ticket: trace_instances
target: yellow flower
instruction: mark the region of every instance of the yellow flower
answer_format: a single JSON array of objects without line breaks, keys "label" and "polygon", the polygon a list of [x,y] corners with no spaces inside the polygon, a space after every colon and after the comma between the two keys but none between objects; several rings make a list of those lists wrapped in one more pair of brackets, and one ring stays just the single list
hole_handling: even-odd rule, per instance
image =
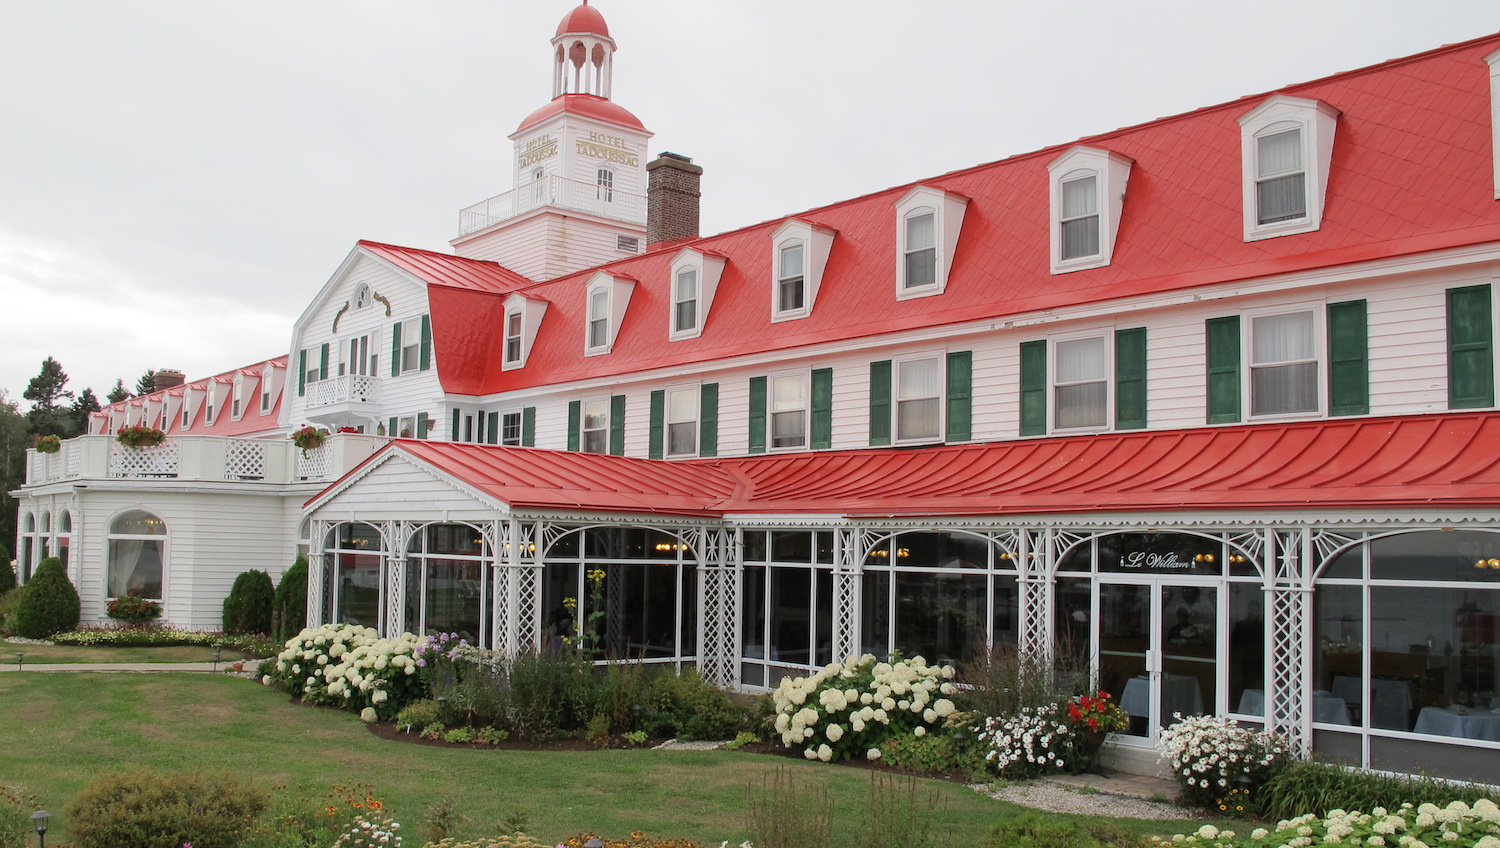
[{"label": "yellow flower", "polygon": [[606,572],[602,569],[590,569],[586,574],[587,579],[591,582],[596,584],[601,583],[606,579]]},{"label": "yellow flower", "polygon": [[570,612],[576,610],[577,604],[577,599],[573,597],[565,597],[562,602],[563,606]]}]

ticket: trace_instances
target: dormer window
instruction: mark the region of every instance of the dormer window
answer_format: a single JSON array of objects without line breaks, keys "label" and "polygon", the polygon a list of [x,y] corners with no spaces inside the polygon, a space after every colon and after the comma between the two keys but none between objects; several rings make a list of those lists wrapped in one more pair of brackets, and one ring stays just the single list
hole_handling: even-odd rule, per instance
[{"label": "dormer window", "polygon": [[507,311],[505,320],[504,365],[515,365],[520,363],[522,358],[522,311],[518,308]]},{"label": "dormer window", "polygon": [[190,392],[185,392],[181,412],[181,422],[180,429],[185,430],[189,428],[191,419],[191,406],[192,396]]},{"label": "dormer window", "polygon": [[271,383],[272,375],[270,372],[262,373],[261,380],[260,405],[260,410],[262,414],[268,413],[271,408],[272,394]]},{"label": "dormer window", "polygon": [[1321,101],[1276,95],[1239,119],[1242,129],[1243,208],[1245,240],[1252,240],[1315,231],[1320,227],[1327,187],[1338,110]]},{"label": "dormer window", "polygon": [[700,336],[707,321],[719,280],[726,262],[725,257],[719,253],[695,248],[684,248],[674,258],[671,265],[672,282],[669,327],[669,340],[676,341]]},{"label": "dormer window", "polygon": [[834,231],[800,219],[790,219],[774,232],[772,315],[773,321],[804,317],[811,314],[832,243]]},{"label": "dormer window", "polygon": [[1051,181],[1050,198],[1051,220],[1051,274],[1107,266],[1110,262],[1120,223],[1126,186],[1133,161],[1128,158],[1107,150],[1078,146],[1048,164]]},{"label": "dormer window", "polygon": [[610,353],[616,339],[634,288],[635,281],[630,278],[615,276],[605,272],[600,272],[593,275],[587,283],[586,299],[585,355],[590,356]]},{"label": "dormer window", "polygon": [[896,240],[896,297],[900,299],[941,294],[945,289],[968,200],[962,196],[929,186],[919,186],[909,191],[895,204],[897,217]]},{"label": "dormer window", "polygon": [[241,417],[243,405],[242,406],[243,381],[237,378],[233,386],[231,404],[231,412],[232,420],[237,420]]},{"label": "dormer window", "polygon": [[673,334],[688,333],[698,330],[698,272],[696,268],[682,268],[676,273],[673,289]]},{"label": "dormer window", "polygon": [[538,330],[540,323],[548,305],[547,301],[513,293],[505,300],[504,341],[502,356],[502,371],[524,367]]}]

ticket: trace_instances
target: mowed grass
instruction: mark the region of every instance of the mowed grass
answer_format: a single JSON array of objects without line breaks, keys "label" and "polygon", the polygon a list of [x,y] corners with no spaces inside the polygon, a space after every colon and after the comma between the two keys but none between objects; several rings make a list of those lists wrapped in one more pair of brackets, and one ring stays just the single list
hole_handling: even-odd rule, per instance
[{"label": "mowed grass", "polygon": [[[707,846],[747,839],[744,814],[747,785],[757,786],[784,767],[799,781],[826,786],[835,811],[835,846],[857,845],[871,780],[864,770],[769,756],[719,751],[600,750],[532,752],[433,747],[381,740],[350,713],[295,704],[284,694],[240,677],[177,674],[18,673],[0,674],[0,781],[35,795],[54,817],[54,844],[67,844],[67,802],[97,773],[140,765],[166,771],[225,770],[268,789],[283,784],[319,796],[332,784],[370,783],[411,844],[420,847],[425,810],[450,796],[469,820],[457,835],[475,838],[500,832],[497,822],[518,808],[529,816],[531,833],[547,842],[583,831],[622,836],[634,830],[691,839]],[[997,822],[1021,810],[953,783],[923,780],[920,790],[936,792],[956,845],[978,845]],[[1165,835],[1185,830],[1186,823],[1138,822],[1131,829]]]},{"label": "mowed grass", "polygon": [[[150,663],[173,662],[210,662],[213,658],[213,648],[206,646],[149,646],[145,647],[75,646],[17,643],[0,638],[0,666],[16,667],[16,653],[23,653],[22,668],[30,663],[49,664]],[[225,649],[221,655],[221,660],[239,660],[240,654]]]}]

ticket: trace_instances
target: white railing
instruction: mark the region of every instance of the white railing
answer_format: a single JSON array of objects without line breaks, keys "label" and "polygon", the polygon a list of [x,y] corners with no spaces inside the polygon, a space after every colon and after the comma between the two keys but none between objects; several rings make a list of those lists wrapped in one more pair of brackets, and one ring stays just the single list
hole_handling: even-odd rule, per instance
[{"label": "white railing", "polygon": [[58,453],[43,454],[29,448],[25,464],[27,487],[72,480],[111,479],[229,482],[280,484],[330,481],[339,477],[387,443],[387,438],[354,434],[330,434],[322,446],[305,456],[287,437],[241,438],[210,436],[169,437],[162,445],[132,449],[116,442],[113,436],[103,435],[78,437],[63,442]]},{"label": "white railing", "polygon": [[307,385],[307,408],[314,408],[343,403],[370,403],[377,402],[379,397],[379,380],[371,375],[349,374],[317,381]]},{"label": "white railing", "polygon": [[595,214],[603,217],[639,224],[646,223],[646,197],[586,182],[553,175],[501,194],[460,211],[460,237],[541,207],[552,207]]}]

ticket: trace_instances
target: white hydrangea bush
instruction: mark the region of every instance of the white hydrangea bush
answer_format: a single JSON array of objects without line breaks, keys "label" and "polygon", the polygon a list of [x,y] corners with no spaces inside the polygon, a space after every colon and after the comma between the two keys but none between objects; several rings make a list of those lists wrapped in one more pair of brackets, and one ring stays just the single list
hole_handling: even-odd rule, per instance
[{"label": "white hydrangea bush", "polygon": [[375,629],[347,624],[330,624],[304,630],[288,641],[275,660],[275,673],[266,675],[261,681],[267,685],[279,685],[306,702],[333,704],[381,720],[389,720],[405,705],[423,696],[428,685],[422,673],[426,663],[423,654],[429,639],[405,633],[393,638],[381,638]]},{"label": "white hydrangea bush", "polygon": [[1176,722],[1162,731],[1159,743],[1173,776],[1183,788],[1183,800],[1189,804],[1207,806],[1226,796],[1231,789],[1238,788],[1242,777],[1249,777],[1251,789],[1259,787],[1274,769],[1291,758],[1291,748],[1284,736],[1244,727],[1232,719],[1206,715],[1185,717],[1175,713]]},{"label": "white hydrangea bush", "polygon": [[956,671],[950,666],[931,666],[920,656],[888,663],[868,654],[829,665],[809,677],[784,678],[773,694],[776,713],[775,727],[786,747],[801,750],[807,759],[826,762],[862,756],[875,761],[882,756],[881,747],[890,738],[924,735],[940,729],[958,711],[951,697],[957,691],[952,681]]},{"label": "white hydrangea bush", "polygon": [[1378,806],[1368,813],[1331,810],[1325,819],[1309,814],[1278,822],[1274,828],[1256,828],[1244,836],[1206,824],[1194,833],[1177,835],[1159,844],[1184,848],[1310,848],[1327,845],[1388,847],[1393,848],[1500,848],[1500,806],[1485,798],[1470,805],[1456,800],[1443,808],[1431,803],[1414,806],[1407,802],[1394,811]]}]

